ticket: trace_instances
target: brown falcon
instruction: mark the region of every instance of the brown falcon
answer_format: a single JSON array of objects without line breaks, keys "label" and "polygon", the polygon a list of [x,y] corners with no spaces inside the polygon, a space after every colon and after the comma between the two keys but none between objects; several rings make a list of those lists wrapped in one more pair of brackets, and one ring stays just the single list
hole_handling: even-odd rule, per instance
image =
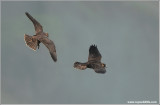
[{"label": "brown falcon", "polygon": [[102,63],[101,64],[101,59],[102,57],[99,51],[98,50],[97,46],[93,45],[91,45],[89,49],[89,51],[88,62],[84,63],[76,62],[74,64],[74,68],[76,68],[82,70],[86,70],[84,69],[88,68],[95,69],[93,70],[97,73],[101,73],[104,74],[106,71],[105,67],[106,69],[106,64]]},{"label": "brown falcon", "polygon": [[56,48],[53,41],[48,38],[49,34],[48,36],[48,33],[43,32],[43,28],[39,22],[35,19],[27,12],[25,13],[27,17],[31,20],[34,26],[35,30],[35,32],[36,34],[32,36],[25,34],[24,36],[24,40],[27,46],[29,46],[32,50],[36,51],[36,50],[38,46],[38,50],[39,48],[40,45],[38,45],[42,42],[48,49],[52,58],[55,62],[57,61]]}]

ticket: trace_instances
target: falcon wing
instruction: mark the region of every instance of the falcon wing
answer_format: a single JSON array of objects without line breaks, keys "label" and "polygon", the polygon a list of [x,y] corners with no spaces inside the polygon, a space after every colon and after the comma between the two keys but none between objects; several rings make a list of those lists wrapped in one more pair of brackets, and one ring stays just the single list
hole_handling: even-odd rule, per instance
[{"label": "falcon wing", "polygon": [[93,45],[91,45],[89,50],[89,54],[88,61],[92,61],[93,60],[97,61],[101,61],[101,57],[102,57],[99,51],[98,50],[97,46]]},{"label": "falcon wing", "polygon": [[31,20],[35,28],[35,30],[36,34],[40,32],[43,32],[43,28],[40,23],[36,20],[27,12],[25,13],[27,17]]},{"label": "falcon wing", "polygon": [[93,70],[97,73],[101,73],[102,74],[106,73],[106,69],[104,68],[97,68],[99,69],[95,69]]},{"label": "falcon wing", "polygon": [[56,49],[54,44],[52,40],[51,40],[46,37],[44,38],[40,38],[39,41],[41,41],[48,49],[52,58],[56,63],[57,60]]}]

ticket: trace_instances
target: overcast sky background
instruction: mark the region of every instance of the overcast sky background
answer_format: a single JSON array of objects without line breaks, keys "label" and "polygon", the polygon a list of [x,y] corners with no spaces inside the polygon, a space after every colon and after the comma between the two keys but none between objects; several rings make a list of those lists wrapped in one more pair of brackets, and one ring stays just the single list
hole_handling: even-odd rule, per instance
[{"label": "overcast sky background", "polygon": [[[1,64],[2,65],[1,70],[2,77],[1,81],[2,85],[1,94],[3,104],[124,104],[128,101],[141,101],[145,100],[158,102],[158,87],[159,73],[158,66],[159,52],[158,40],[159,42],[158,24],[159,20],[158,9],[159,8],[158,1],[146,1],[142,2],[138,1],[131,2],[125,1],[121,2],[117,1],[80,1],[19,1],[2,1],[1,8],[1,45],[2,49]],[[57,63],[53,62],[47,49],[42,43],[39,49],[35,52],[27,47],[24,42],[24,34],[34,35],[34,28],[32,23],[25,15],[26,10],[29,13],[42,24],[44,31],[49,33],[49,38],[55,42],[58,59]],[[102,61],[108,66],[106,74],[96,74],[93,70],[89,69],[82,71],[73,68],[74,61],[86,62],[88,58],[88,52],[90,44],[96,44],[102,56]]]}]

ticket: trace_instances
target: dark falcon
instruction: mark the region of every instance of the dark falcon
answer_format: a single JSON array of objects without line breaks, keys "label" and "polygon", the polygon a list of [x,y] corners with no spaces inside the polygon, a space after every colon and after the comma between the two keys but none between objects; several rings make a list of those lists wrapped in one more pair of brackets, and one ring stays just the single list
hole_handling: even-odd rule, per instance
[{"label": "dark falcon", "polygon": [[27,12],[25,13],[27,17],[31,20],[35,28],[35,32],[36,34],[32,36],[25,34],[24,36],[24,40],[27,46],[29,46],[32,50],[36,51],[38,45],[38,50],[41,42],[48,48],[48,49],[52,58],[55,62],[57,61],[56,48],[53,41],[48,38],[49,37],[48,33],[43,32],[43,28],[39,22],[35,19]]},{"label": "dark falcon", "polygon": [[93,45],[91,45],[89,49],[89,51],[88,62],[84,63],[76,62],[74,64],[74,68],[76,68],[82,70],[86,70],[84,69],[88,68],[95,69],[93,70],[97,73],[101,73],[104,74],[106,71],[105,67],[106,69],[106,64],[102,63],[101,64],[101,59],[102,57],[99,51],[98,50],[97,46]]}]

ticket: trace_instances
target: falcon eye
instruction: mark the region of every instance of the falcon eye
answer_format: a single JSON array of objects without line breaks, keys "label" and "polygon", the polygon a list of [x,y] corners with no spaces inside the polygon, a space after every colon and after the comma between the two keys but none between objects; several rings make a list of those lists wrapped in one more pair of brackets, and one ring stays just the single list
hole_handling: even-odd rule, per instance
[{"label": "falcon eye", "polygon": [[48,38],[49,34],[48,33],[45,34]]},{"label": "falcon eye", "polygon": [[106,65],[102,63],[102,67],[106,67]]}]

